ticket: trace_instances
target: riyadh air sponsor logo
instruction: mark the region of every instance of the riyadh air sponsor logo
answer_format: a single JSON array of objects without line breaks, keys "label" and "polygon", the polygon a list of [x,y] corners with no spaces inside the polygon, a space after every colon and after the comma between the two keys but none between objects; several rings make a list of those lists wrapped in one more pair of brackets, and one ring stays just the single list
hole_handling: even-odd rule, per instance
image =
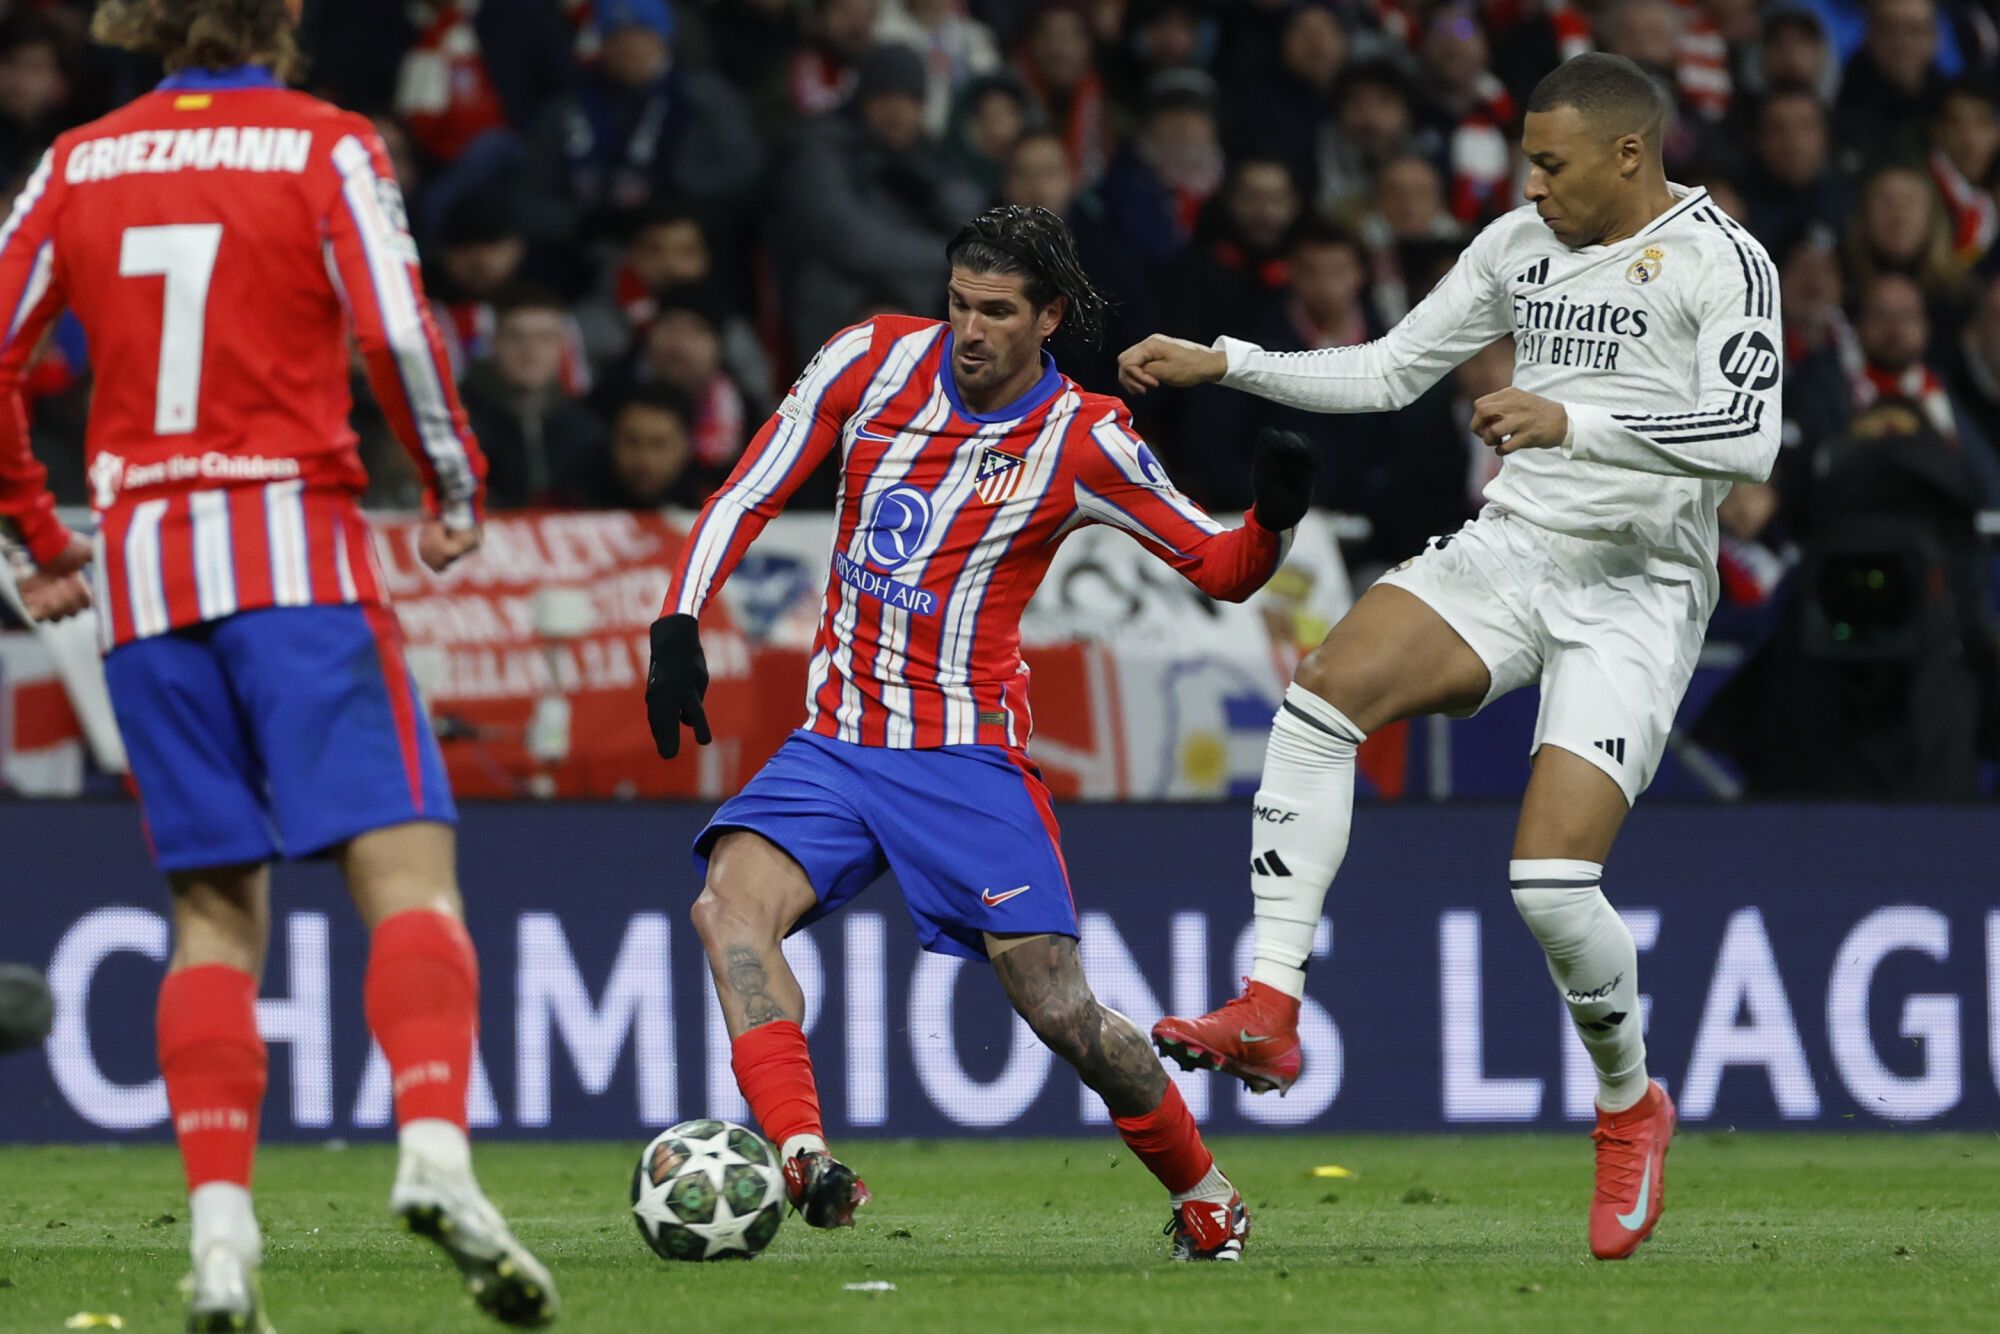
[{"label": "riyadh air sponsor logo", "polygon": [[927,589],[895,580],[856,561],[844,553],[836,553],[834,563],[836,572],[842,583],[865,595],[912,614],[929,616],[937,611],[938,595]]},{"label": "riyadh air sponsor logo", "polygon": [[1767,390],[1777,383],[1781,367],[1781,361],[1770,339],[1761,331],[1734,334],[1725,344],[1720,355],[1720,367],[1726,379],[1737,388],[1752,392]]},{"label": "riyadh air sponsor logo", "polygon": [[912,486],[897,486],[884,494],[874,510],[866,540],[867,557],[883,572],[893,572],[911,559],[920,547],[931,523],[933,513],[930,501],[923,492]]}]

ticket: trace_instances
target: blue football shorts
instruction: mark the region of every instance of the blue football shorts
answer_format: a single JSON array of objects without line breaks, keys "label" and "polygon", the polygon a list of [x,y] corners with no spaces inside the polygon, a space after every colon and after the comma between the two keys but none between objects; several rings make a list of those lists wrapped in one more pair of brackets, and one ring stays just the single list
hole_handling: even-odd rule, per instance
[{"label": "blue football shorts", "polygon": [[109,690],[158,867],[168,872],[316,855],[363,832],[413,821],[455,822],[456,814],[442,760],[405,662],[400,631],[392,612],[380,607],[319,605],[254,610],[118,646],[105,660]]},{"label": "blue football shorts", "polygon": [[788,854],[804,871],[819,901],[797,924],[801,927],[840,910],[886,871],[894,873],[924,949],[985,960],[985,935],[1078,934],[1079,929],[1050,796],[1038,770],[1022,756],[999,747],[973,744],[920,750],[860,746],[797,730],[740,793],[722,806],[694,842],[695,869],[702,875],[715,841],[732,829],[755,832]]}]

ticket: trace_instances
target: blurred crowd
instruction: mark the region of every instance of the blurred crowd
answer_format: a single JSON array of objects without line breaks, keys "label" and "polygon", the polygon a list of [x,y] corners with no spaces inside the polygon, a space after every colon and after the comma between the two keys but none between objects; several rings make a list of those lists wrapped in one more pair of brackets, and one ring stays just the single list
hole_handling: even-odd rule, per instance
[{"label": "blurred crowd", "polygon": [[[1731,602],[1757,605],[1782,577],[1823,451],[1885,403],[1911,409],[1899,421],[1954,458],[1953,477],[1977,506],[2000,505],[2000,26],[1983,0],[1102,0],[306,0],[302,35],[313,89],[374,117],[405,184],[433,298],[491,466],[494,506],[695,504],[714,488],[821,339],[874,311],[941,312],[944,242],[967,215],[996,200],[1041,204],[1066,216],[1114,310],[1103,347],[1056,346],[1063,368],[1091,388],[1111,389],[1115,352],[1156,328],[1204,341],[1226,332],[1288,350],[1347,345],[1380,334],[1424,294],[1480,225],[1519,202],[1521,108],[1535,81],[1563,58],[1593,48],[1624,54],[1656,74],[1679,110],[1666,146],[1670,177],[1705,187],[1768,246],[1782,273],[1788,377],[1786,458],[1772,486],[1737,488],[1724,511]],[[1306,418],[1221,389],[1145,400],[1139,419],[1186,490],[1221,510],[1244,506],[1255,428],[1280,419],[1322,444],[1321,502],[1371,520],[1365,559],[1396,560],[1472,511],[1492,462],[1465,431],[1470,400],[1507,382],[1512,354],[1502,342],[1397,415]],[[85,42],[85,0],[0,0],[0,179],[20,180],[51,135],[145,89],[159,72]],[[81,498],[80,429],[89,355],[68,323],[41,350],[32,383],[39,441],[69,499]],[[382,504],[410,502],[413,478],[363,393],[356,416]],[[828,503],[824,476],[799,503]]]}]

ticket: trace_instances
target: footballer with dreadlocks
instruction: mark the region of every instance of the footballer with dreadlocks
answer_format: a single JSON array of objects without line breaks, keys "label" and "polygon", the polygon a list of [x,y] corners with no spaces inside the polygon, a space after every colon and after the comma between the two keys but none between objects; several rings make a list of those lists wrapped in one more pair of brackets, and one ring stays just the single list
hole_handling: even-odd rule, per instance
[{"label": "footballer with dreadlocks", "polygon": [[1175,1259],[1238,1260],[1250,1225],[1241,1196],[1216,1165],[1179,1093],[1136,1026],[1095,998],[1078,960],[1078,924],[1048,791],[1029,756],[1028,670],[1019,653],[1019,618],[1065,535],[1088,523],[1117,525],[1215,599],[1243,601],[1272,576],[1309,501],[1312,465],[1302,440],[1270,432],[1255,457],[1255,506],[1240,528],[1222,527],[1175,489],[1118,399],[1084,391],[1061,373],[1044,345],[1057,332],[1094,339],[1104,310],[1061,219],[1041,208],[1007,206],[977,215],[950,241],[946,320],[882,315],[838,332],[820,349],[691,530],[653,633],[647,716],[662,757],[676,756],[683,724],[708,744],[698,619],[763,526],[824,457],[838,448],[841,476],[833,556],[800,729],[700,834],[693,853],[706,882],[693,908],[732,1041],[732,1065],[745,1100],[780,1151],[791,1201],[813,1227],[847,1226],[869,1192],[828,1150],[804,1030],[803,992],[779,949],[788,932],[837,911],[885,871],[893,869],[926,950],[990,961],[1015,1009],[1105,1102],[1123,1139],[1171,1194]]}]

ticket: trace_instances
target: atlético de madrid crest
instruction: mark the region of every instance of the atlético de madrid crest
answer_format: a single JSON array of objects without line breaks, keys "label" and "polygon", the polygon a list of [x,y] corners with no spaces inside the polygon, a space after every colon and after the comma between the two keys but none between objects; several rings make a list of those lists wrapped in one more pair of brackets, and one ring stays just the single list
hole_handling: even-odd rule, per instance
[{"label": "atl\u00e9tico de madrid crest", "polygon": [[1013,496],[1019,484],[1023,460],[987,445],[983,450],[975,481],[975,493],[982,502],[989,504],[1000,504]]}]

